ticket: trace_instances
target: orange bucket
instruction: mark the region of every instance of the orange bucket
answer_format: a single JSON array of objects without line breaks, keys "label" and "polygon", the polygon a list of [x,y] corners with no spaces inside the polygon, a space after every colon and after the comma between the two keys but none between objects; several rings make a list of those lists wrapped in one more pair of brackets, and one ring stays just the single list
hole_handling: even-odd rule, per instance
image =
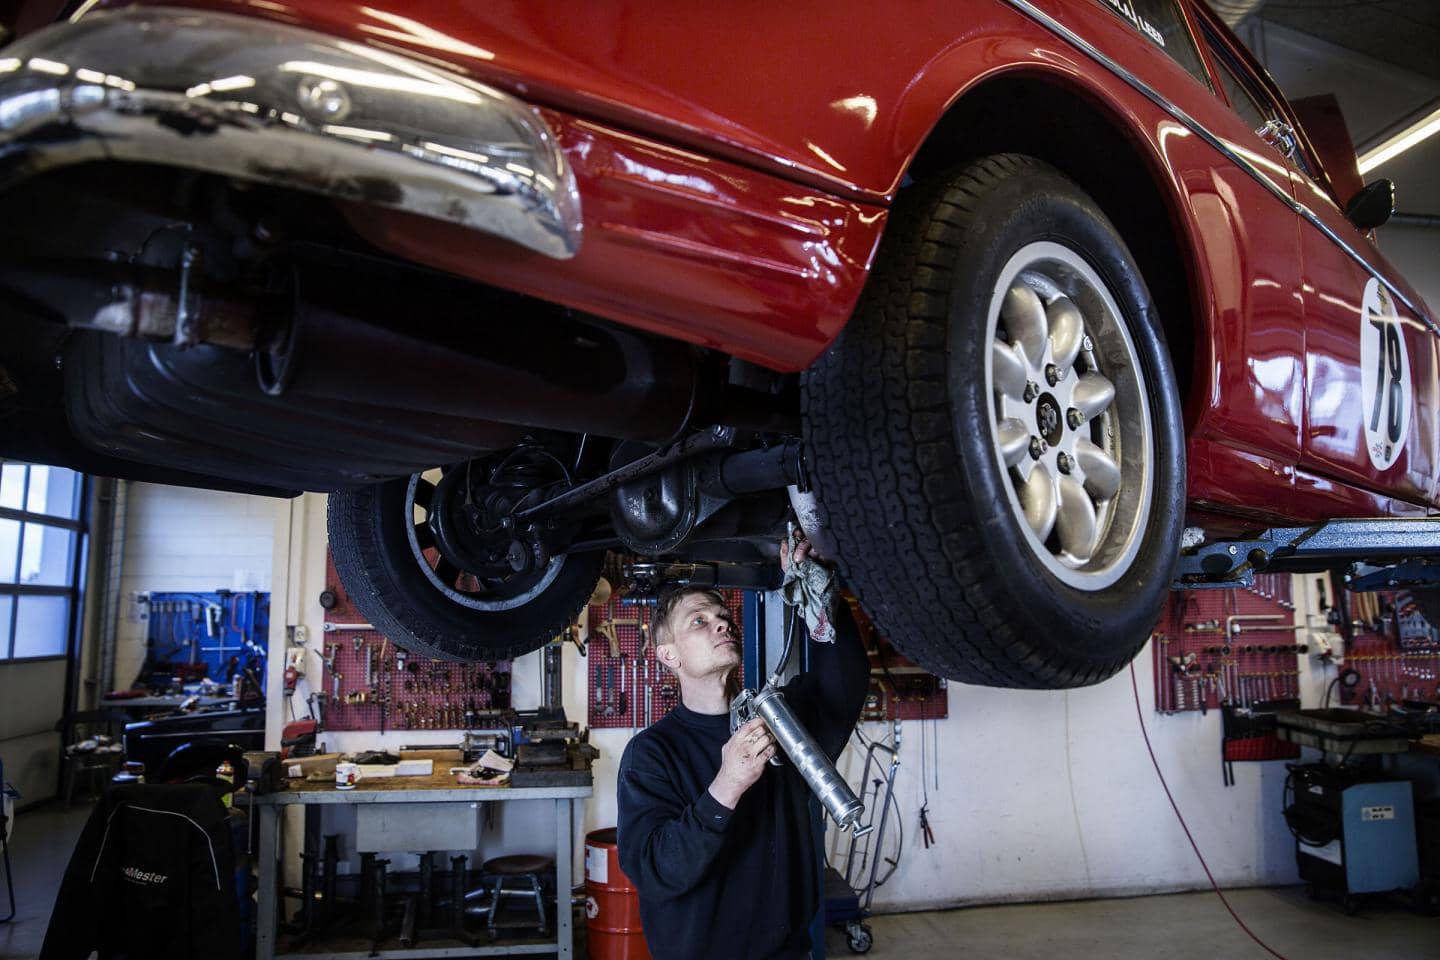
[{"label": "orange bucket", "polygon": [[640,923],[638,892],[620,867],[615,827],[591,832],[587,835],[585,849],[587,953],[590,960],[651,960]]}]

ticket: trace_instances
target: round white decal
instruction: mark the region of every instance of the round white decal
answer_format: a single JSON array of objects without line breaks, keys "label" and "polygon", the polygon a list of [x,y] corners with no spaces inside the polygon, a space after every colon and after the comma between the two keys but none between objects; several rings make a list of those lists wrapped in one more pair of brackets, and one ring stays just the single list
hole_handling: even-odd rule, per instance
[{"label": "round white decal", "polygon": [[1372,277],[1365,287],[1361,313],[1361,394],[1367,454],[1376,470],[1387,470],[1397,461],[1408,436],[1411,402],[1412,379],[1402,326],[1392,296]]},{"label": "round white decal", "polygon": [[593,896],[587,896],[585,906],[585,912],[587,919],[593,920],[599,915],[599,905]]}]

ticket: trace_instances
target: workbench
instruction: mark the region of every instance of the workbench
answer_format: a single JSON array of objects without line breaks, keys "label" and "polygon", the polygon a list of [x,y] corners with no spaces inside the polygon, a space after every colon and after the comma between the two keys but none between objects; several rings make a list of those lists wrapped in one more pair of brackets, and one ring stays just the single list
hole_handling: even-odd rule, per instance
[{"label": "workbench", "polygon": [[314,948],[287,954],[276,954],[284,853],[282,813],[286,806],[406,803],[469,804],[549,801],[554,804],[556,889],[557,893],[553,941],[532,941],[474,946],[423,946],[372,952],[366,947],[349,952],[323,951],[324,956],[333,960],[401,960],[422,958],[533,955],[553,955],[562,960],[573,958],[573,927],[570,903],[574,849],[573,802],[593,795],[592,786],[515,788],[456,785],[453,774],[439,772],[427,777],[403,777],[362,780],[354,789],[338,790],[329,782],[290,781],[288,789],[251,798],[252,815],[258,820],[257,868],[258,872],[256,959],[316,957]]},{"label": "workbench", "polygon": [[115,698],[102,698],[100,707],[108,709],[132,709],[136,710],[165,709],[177,709],[186,702],[192,699],[196,700],[195,711],[219,705],[236,703],[238,698],[234,696],[215,696],[172,694],[137,697]]}]

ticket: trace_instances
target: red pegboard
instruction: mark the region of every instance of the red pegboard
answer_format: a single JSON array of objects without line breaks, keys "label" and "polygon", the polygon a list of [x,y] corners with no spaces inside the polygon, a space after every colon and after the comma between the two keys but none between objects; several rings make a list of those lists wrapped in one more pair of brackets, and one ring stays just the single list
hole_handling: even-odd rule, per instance
[{"label": "red pegboard", "polygon": [[1222,703],[1247,707],[1258,702],[1299,698],[1299,648],[1309,645],[1304,630],[1295,624],[1291,576],[1260,574],[1251,588],[1173,591],[1152,640],[1156,712],[1169,713],[1218,709]]},{"label": "red pegboard", "polygon": [[[588,723],[591,728],[643,728],[663,716],[680,701],[678,682],[654,657],[653,642],[649,635],[654,607],[653,600],[613,598],[606,603],[589,607],[589,630],[587,643]],[[733,589],[720,591],[739,625],[744,592]],[[612,647],[606,624],[614,630],[615,641]],[[646,712],[648,690],[649,716]]]},{"label": "red pegboard", "polygon": [[364,618],[349,601],[327,555],[327,582],[337,601],[325,614],[326,627],[322,649],[325,661],[319,693],[325,694],[324,728],[337,731],[409,729],[460,729],[487,725],[478,712],[510,707],[511,661],[455,663],[414,656],[375,630],[346,630],[346,625],[362,624]]},{"label": "red pegboard", "polygon": [[870,687],[862,712],[862,719],[867,721],[904,720],[939,720],[948,717],[947,681],[924,670],[900,654],[878,631],[853,596],[846,595],[850,611],[856,622],[870,662]]},{"label": "red pegboard", "polygon": [[1420,615],[1408,590],[1367,594],[1346,594],[1344,610],[1349,619],[1349,636],[1342,669],[1349,668],[1360,673],[1359,683],[1352,687],[1337,683],[1333,696],[1342,704],[1378,710],[1407,701],[1440,702],[1440,632]]}]

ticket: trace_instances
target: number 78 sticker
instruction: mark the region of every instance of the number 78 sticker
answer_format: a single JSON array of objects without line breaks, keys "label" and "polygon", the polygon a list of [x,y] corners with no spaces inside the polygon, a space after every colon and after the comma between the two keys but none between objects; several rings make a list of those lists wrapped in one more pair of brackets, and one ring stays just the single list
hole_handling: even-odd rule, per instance
[{"label": "number 78 sticker", "polygon": [[1361,393],[1367,453],[1376,470],[1386,470],[1395,463],[1404,447],[1408,433],[1411,403],[1412,379],[1402,326],[1391,297],[1374,277],[1365,286],[1361,314]]}]

